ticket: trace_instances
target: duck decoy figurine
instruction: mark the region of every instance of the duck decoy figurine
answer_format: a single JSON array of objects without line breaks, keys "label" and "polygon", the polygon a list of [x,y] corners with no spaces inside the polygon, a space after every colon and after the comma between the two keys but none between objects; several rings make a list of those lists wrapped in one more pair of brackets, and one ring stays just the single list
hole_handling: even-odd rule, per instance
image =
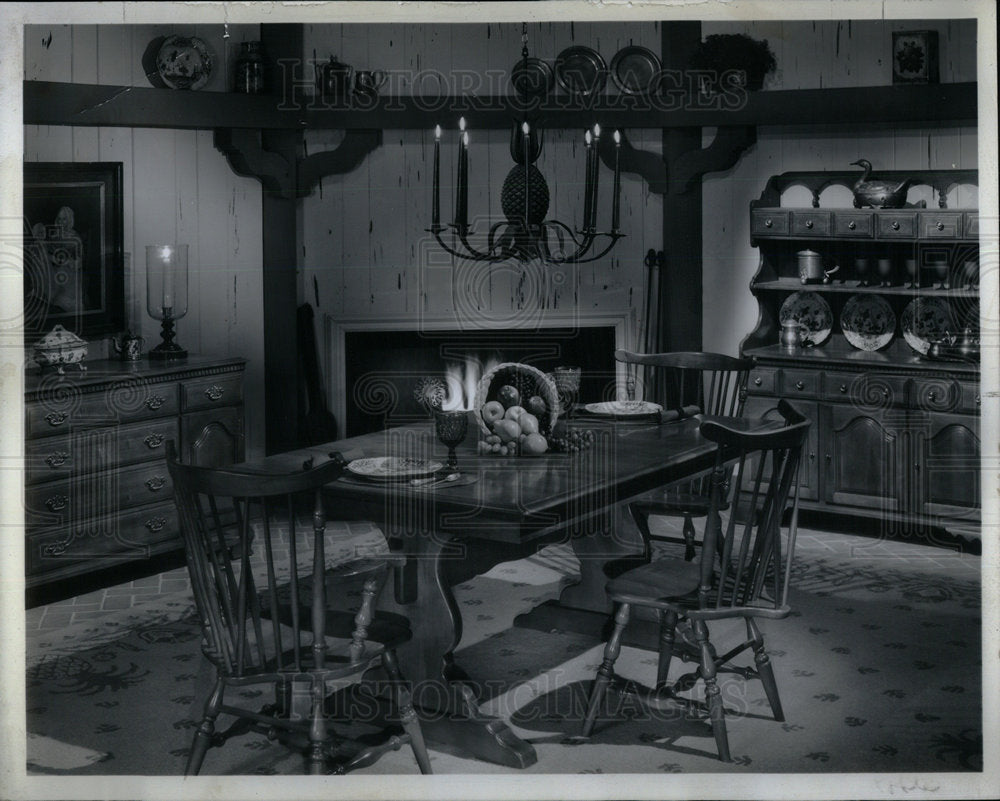
[{"label": "duck decoy figurine", "polygon": [[890,209],[902,208],[905,204],[908,189],[914,179],[908,178],[901,182],[876,179],[871,178],[872,164],[864,159],[860,159],[850,164],[862,167],[864,171],[862,177],[853,185],[854,203],[856,208],[868,207]]}]

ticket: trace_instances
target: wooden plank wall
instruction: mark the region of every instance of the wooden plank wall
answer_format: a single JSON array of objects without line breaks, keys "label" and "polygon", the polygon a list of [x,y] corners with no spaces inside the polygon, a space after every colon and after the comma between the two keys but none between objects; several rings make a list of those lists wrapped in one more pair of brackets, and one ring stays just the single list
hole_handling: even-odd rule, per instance
[{"label": "wooden plank wall", "polygon": [[[793,170],[851,170],[850,162],[864,157],[883,170],[977,168],[977,127],[944,127],[878,126],[866,131],[850,126],[762,127],[757,142],[729,172],[707,176],[703,186],[704,349],[736,355],[740,341],[756,326],[758,306],[747,288],[759,264],[759,251],[749,245],[749,202],[758,197],[770,175]],[[976,81],[976,33],[974,20],[890,20],[874,21],[704,23],[702,34],[740,32],[768,40],[779,66],[765,84],[765,89],[812,89],[891,84],[891,35],[894,30],[938,30],[941,82]],[[949,206],[976,207],[975,193],[962,190],[950,199]],[[713,133],[706,131],[706,144]]]},{"label": "wooden plank wall", "polygon": [[[145,245],[166,242],[187,242],[190,246],[189,313],[177,323],[178,341],[191,352],[211,356],[241,356],[247,358],[246,419],[249,454],[263,451],[263,356],[261,214],[261,188],[257,180],[236,176],[213,144],[212,131],[50,126],[29,125],[24,128],[26,161],[122,161],[124,166],[124,248],[131,271],[132,296],[140,300],[128,307],[138,313],[139,327],[148,347],[159,342],[159,324],[145,313]],[[225,91],[239,41],[258,38],[259,25],[230,26],[228,41],[222,25],[154,26],[81,26],[35,25],[25,29],[25,79],[136,86],[149,86],[142,67],[142,54],[149,42],[162,35],[183,34],[199,36],[214,49],[217,61],[211,80],[202,91]],[[107,354],[108,342],[91,343],[91,356]]]},{"label": "wooden plank wall", "polygon": [[[537,271],[515,263],[472,264],[449,257],[425,232],[431,221],[433,131],[384,131],[384,145],[349,175],[328,178],[303,202],[302,261],[305,296],[323,313],[339,318],[369,319],[387,314],[412,317],[473,314],[502,322],[537,318],[548,309],[625,312],[638,324],[643,307],[644,255],[648,247],[662,248],[662,202],[636,176],[623,176],[621,216],[625,238],[607,257],[590,264]],[[509,72],[521,57],[521,24],[484,23],[457,25],[305,25],[305,58],[325,61],[332,55],[358,69],[385,69],[392,75],[383,92],[430,95],[442,92],[509,93]],[[660,52],[660,24],[652,22],[563,23],[548,22],[528,24],[529,54],[553,63],[559,52],[572,44],[592,46],[609,64],[619,49],[633,43]],[[579,224],[583,208],[584,130],[546,130],[544,149],[537,165],[546,177],[551,195],[549,217]],[[471,130],[469,212],[478,233],[486,230],[488,219],[501,220],[500,188],[511,166],[508,132]],[[441,113],[442,222],[452,219],[458,113]],[[602,166],[598,226],[610,228],[612,172]],[[308,132],[307,152],[331,148],[340,140],[339,132]],[[634,146],[660,151],[660,132],[628,131]],[[618,92],[610,80],[608,94]]]}]

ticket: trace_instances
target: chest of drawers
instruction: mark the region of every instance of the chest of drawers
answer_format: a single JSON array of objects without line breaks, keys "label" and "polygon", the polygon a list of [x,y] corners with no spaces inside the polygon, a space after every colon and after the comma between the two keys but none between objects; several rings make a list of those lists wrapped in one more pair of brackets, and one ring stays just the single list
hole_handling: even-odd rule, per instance
[{"label": "chest of drawers", "polygon": [[185,462],[215,466],[244,459],[243,396],[243,359],[191,358],[176,364],[124,363],[115,361],[89,362],[87,372],[63,374],[33,372],[26,377],[25,408],[25,492],[26,580],[28,588],[135,560],[146,560],[180,547],[176,513],[164,457],[167,440],[174,440]]}]

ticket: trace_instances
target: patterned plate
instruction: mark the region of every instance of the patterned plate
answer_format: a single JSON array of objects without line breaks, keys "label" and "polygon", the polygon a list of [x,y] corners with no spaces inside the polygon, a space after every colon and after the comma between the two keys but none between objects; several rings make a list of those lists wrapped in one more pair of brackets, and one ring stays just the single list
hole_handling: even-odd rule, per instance
[{"label": "patterned plate", "polygon": [[442,469],[444,465],[440,462],[408,458],[384,456],[380,457],[363,458],[351,461],[347,466],[347,470],[353,474],[370,480],[389,481],[398,481],[421,477],[433,474]]},{"label": "patterned plate", "polygon": [[868,294],[857,294],[851,296],[845,305],[840,318],[841,328],[846,338],[851,345],[863,351],[876,351],[886,346],[893,338],[896,326],[896,318],[889,304],[881,296]]},{"label": "patterned plate", "polygon": [[932,297],[918,297],[909,303],[902,314],[900,325],[905,341],[914,351],[926,356],[933,342],[945,339],[953,326],[950,306],[945,299]]},{"label": "patterned plate", "polygon": [[661,405],[646,401],[631,401],[625,400],[585,404],[584,408],[589,413],[602,416],[625,417],[631,417],[639,415],[650,415],[657,414],[663,410]]},{"label": "patterned plate", "polygon": [[779,322],[782,324],[789,321],[794,321],[804,328],[802,339],[803,345],[817,346],[821,344],[830,336],[833,325],[833,316],[830,306],[819,293],[805,290],[793,293],[783,303],[779,311]]},{"label": "patterned plate", "polygon": [[156,65],[159,76],[170,89],[197,90],[204,86],[211,76],[213,65],[213,57],[211,51],[204,41],[197,37],[168,36],[163,42],[156,57]]}]

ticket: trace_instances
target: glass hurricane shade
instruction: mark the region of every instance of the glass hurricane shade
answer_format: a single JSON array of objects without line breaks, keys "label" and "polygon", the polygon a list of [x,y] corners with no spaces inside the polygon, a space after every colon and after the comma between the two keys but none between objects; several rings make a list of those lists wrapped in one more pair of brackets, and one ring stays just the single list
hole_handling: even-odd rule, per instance
[{"label": "glass hurricane shade", "polygon": [[182,318],[188,312],[188,244],[171,244],[169,245],[146,245],[147,293],[147,311],[152,318],[159,320],[169,319],[174,320]]}]

